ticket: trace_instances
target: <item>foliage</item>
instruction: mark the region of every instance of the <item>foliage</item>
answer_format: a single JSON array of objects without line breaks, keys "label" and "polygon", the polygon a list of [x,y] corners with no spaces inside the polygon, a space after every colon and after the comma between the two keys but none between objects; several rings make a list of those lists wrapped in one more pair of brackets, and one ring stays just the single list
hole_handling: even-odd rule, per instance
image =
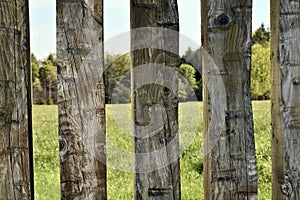
[{"label": "foliage", "polygon": [[[187,64],[191,66],[195,69],[193,75],[196,81],[196,85],[197,86],[193,85],[194,92],[196,96],[197,100],[202,100],[202,74],[201,76],[202,70],[202,55],[201,48],[195,50],[195,51],[193,50],[189,47],[188,49],[182,57],[181,59],[181,63],[183,64]],[[180,72],[180,69],[179,70]]]},{"label": "foliage", "polygon": [[264,24],[262,23],[260,27],[261,28],[259,28],[253,33],[252,38],[252,43],[255,44],[259,44],[263,46],[267,43],[270,42],[270,32],[269,30],[265,28]]},{"label": "foliage", "polygon": [[270,77],[270,44],[268,41],[264,46],[257,44],[253,45],[252,50],[252,59],[251,80],[251,86],[252,98],[255,99],[261,100],[262,99],[269,99],[270,97],[270,90],[271,86]]},{"label": "foliage", "polygon": [[195,77],[196,70],[195,69],[193,66],[186,64],[182,64],[179,69],[179,73],[183,75],[189,82],[192,88],[195,89],[197,88],[197,83]]},{"label": "foliage", "polygon": [[128,103],[130,100],[130,74],[129,72],[131,64],[131,60],[129,54],[115,55],[106,53],[105,56],[105,63],[104,61],[105,67],[105,99],[106,103]]},{"label": "foliage", "polygon": [[[251,82],[251,86],[252,98],[255,100],[262,100],[270,98],[270,39],[270,32],[263,24],[253,33],[252,40],[254,45],[252,47],[252,61]],[[192,70],[188,71],[185,71],[186,66],[182,64],[178,71],[185,77],[189,80],[190,84],[192,84],[198,100],[202,100],[202,76],[196,69],[192,75]],[[182,57],[180,61],[184,64],[187,64],[201,71],[201,49],[193,50],[189,48]],[[179,89],[179,94],[182,98],[183,101],[189,100],[187,98],[190,92],[181,86]],[[193,85],[193,80],[189,77],[195,78],[197,86]],[[179,85],[184,85],[180,79],[179,81]]]},{"label": "foliage", "polygon": [[193,50],[189,47],[185,53],[182,57],[184,61],[184,63],[192,65],[192,66],[201,72],[202,64],[202,57],[201,48],[195,50],[195,51]]},{"label": "foliage", "polygon": [[49,54],[49,55],[46,60],[51,62],[52,67],[53,66],[56,66],[56,55],[54,54]]},{"label": "foliage", "polygon": [[[106,103],[130,103],[130,72],[131,60],[129,54],[117,55],[110,54],[106,53],[105,58],[105,81],[106,89],[105,87],[106,99]],[[198,75],[197,71],[191,65],[187,64],[182,64],[179,69],[179,74],[180,72],[185,80],[181,79],[179,81],[179,96],[181,101],[188,101],[196,94],[197,99],[200,99],[202,95],[202,82]],[[200,50],[196,50],[194,53],[191,49],[187,52],[187,57],[196,60],[201,58],[196,56],[196,55],[200,56]]]},{"label": "foliage", "polygon": [[[31,62],[32,74],[32,81],[35,82],[37,78],[38,80],[39,77],[39,69],[38,62]],[[39,80],[38,82],[40,82]]]},{"label": "foliage", "polygon": [[[129,54],[117,55],[106,53],[104,62],[105,66],[105,71],[104,75],[105,79],[105,85],[106,103],[126,103],[130,102],[130,72],[131,60]],[[269,63],[270,31],[265,28],[263,23],[260,28],[255,31],[252,38],[254,43],[253,47],[252,66],[252,81],[251,86],[252,94],[254,99],[268,99],[270,91],[269,74],[270,68]],[[39,60],[31,53],[32,78],[33,88],[33,99],[35,104],[55,103],[57,102],[56,87],[57,80],[56,76],[56,58],[55,54],[50,54],[46,60],[42,61]],[[188,101],[191,94],[196,94],[197,100],[202,100],[202,92],[201,59],[201,49],[191,50],[193,49],[189,48],[182,57],[181,60],[182,65],[180,66],[179,71],[189,82],[194,91],[188,91],[186,85],[183,80],[179,80],[180,89],[179,90],[179,94],[182,101]]]},{"label": "foliage", "polygon": [[181,77],[179,77],[179,100],[182,102],[192,100],[195,94],[195,92],[198,88],[198,85],[195,76],[196,71],[193,66],[186,64],[182,64],[179,68],[178,72],[183,76]]},{"label": "foliage", "polygon": [[255,137],[256,155],[257,160],[258,180],[259,187],[258,188],[258,199],[266,200],[271,199],[271,180],[272,176],[271,143],[272,130],[271,125],[271,120],[270,105],[270,101],[253,101],[254,128]]},{"label": "foliage", "polygon": [[[33,115],[34,113],[34,137],[36,200],[56,200],[60,199],[59,168],[58,132],[57,106],[34,106]],[[182,147],[183,141],[190,141],[190,146],[186,149],[181,151],[180,163],[181,171],[181,183],[182,199],[204,199],[203,194],[203,159],[201,155],[201,150],[203,138],[201,123],[202,125],[202,120],[198,121],[199,115],[202,111],[202,103],[197,102],[179,103],[179,119],[180,143]],[[270,101],[253,101],[254,126],[256,145],[257,164],[259,180],[259,199],[268,200],[271,196],[271,127],[270,122],[271,118],[269,110],[270,106]],[[127,104],[121,105],[107,105],[107,140],[113,145],[129,152],[133,150],[133,143],[131,133],[131,118],[127,116],[131,107]],[[108,162],[107,174],[108,184],[108,199],[118,200],[119,199],[133,199],[133,173],[124,172],[114,168],[112,164]],[[108,159],[113,158],[114,154],[113,148],[111,146],[107,151]],[[192,134],[196,129],[195,138],[187,137]],[[117,160],[121,157],[116,155]],[[187,120],[182,120],[187,116]]]},{"label": "foliage", "polygon": [[56,57],[54,54],[50,54],[47,59],[43,61],[37,60],[33,53],[31,55],[32,79],[33,93],[33,103],[36,104],[50,104],[57,103],[57,74],[56,61]]},{"label": "foliage", "polygon": [[[131,86],[130,81],[130,74],[131,60],[129,54],[115,55],[107,53],[106,52],[104,62],[105,66],[104,79],[106,87],[105,88],[105,99],[106,103],[130,103],[130,90]],[[31,57],[33,93],[33,100],[34,104],[48,104],[57,103],[57,78],[56,57],[54,54],[50,54],[46,60],[41,61],[36,59],[33,53]],[[179,80],[180,89],[179,94],[182,101],[189,101],[195,95],[198,100],[202,100],[202,81],[200,73],[194,69],[201,67],[197,66],[196,68],[189,64],[184,64],[180,66],[179,71],[186,80]],[[199,66],[201,62],[201,56],[200,49],[194,51],[189,48],[183,58],[184,59],[189,60]]]},{"label": "foliage", "polygon": [[33,53],[30,54],[30,59],[31,63],[38,63],[39,61]]}]

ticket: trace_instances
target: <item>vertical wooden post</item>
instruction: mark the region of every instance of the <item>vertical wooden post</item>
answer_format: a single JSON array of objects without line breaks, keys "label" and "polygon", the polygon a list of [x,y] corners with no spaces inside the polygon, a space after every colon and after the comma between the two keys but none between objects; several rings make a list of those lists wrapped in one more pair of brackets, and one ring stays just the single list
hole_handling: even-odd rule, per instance
[{"label": "vertical wooden post", "polygon": [[15,0],[0,1],[0,195],[1,199],[34,199],[33,152],[32,133],[31,96],[31,81],[30,58],[29,22],[28,1],[24,0],[15,1]]},{"label": "vertical wooden post", "polygon": [[257,199],[257,176],[252,114],[252,109],[250,91],[251,46],[252,6],[252,0],[236,1],[223,1],[201,0],[202,20],[202,43],[207,54],[203,57],[204,93],[204,130],[206,139],[205,146],[204,183],[205,195],[205,199]]},{"label": "vertical wooden post", "polygon": [[103,39],[103,4],[102,0],[57,0],[57,51],[58,73],[58,93],[59,115],[59,136],[61,167],[61,199],[106,199],[106,171],[105,160],[106,162],[105,149],[106,142],[105,135],[105,108],[104,95],[103,72],[103,46],[101,43]]},{"label": "vertical wooden post", "polygon": [[[177,4],[177,0],[131,0],[131,18],[132,60],[133,64],[132,75],[132,81],[134,114],[134,126],[135,180],[135,199],[180,199],[180,183],[178,129],[178,113],[177,82],[176,71],[179,64],[179,58],[178,54],[179,48],[179,21]],[[140,29],[138,28],[149,28],[147,29]]]},{"label": "vertical wooden post", "polygon": [[300,199],[300,108],[300,47],[300,0],[278,0],[276,1],[271,1],[271,50],[272,92],[271,96],[272,100],[272,125],[273,129],[272,136],[272,172],[273,176],[272,183],[272,199],[280,200],[287,199]]}]

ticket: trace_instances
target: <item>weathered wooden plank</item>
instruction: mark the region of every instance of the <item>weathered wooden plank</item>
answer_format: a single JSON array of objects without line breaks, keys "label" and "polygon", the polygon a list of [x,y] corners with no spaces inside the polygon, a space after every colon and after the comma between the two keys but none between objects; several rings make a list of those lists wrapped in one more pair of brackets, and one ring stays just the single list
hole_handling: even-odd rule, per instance
[{"label": "weathered wooden plank", "polygon": [[106,160],[105,151],[106,140],[105,133],[105,111],[103,73],[103,48],[102,44],[103,38],[103,4],[102,0],[57,0],[57,41],[58,75],[58,93],[59,115],[59,135],[61,170],[61,199],[106,199],[106,168],[105,164]]},{"label": "weathered wooden plank", "polygon": [[[151,1],[131,0],[131,25],[132,53],[131,53],[133,65],[132,76],[133,99],[134,109],[134,129],[135,177],[135,199],[180,199],[179,149],[178,136],[178,117],[177,78],[175,72],[179,64],[178,48],[179,34],[179,24],[177,0],[155,0]],[[137,29],[149,27],[148,29],[139,30]]]},{"label": "weathered wooden plank", "polygon": [[31,81],[29,35],[29,23],[28,0],[22,0],[16,1],[14,0],[0,1],[0,199],[34,199],[33,168],[32,130],[31,99]]},{"label": "weathered wooden plank", "polygon": [[273,129],[272,140],[272,172],[273,176],[272,183],[272,199],[299,199],[300,197],[300,136],[300,101],[299,97],[300,93],[300,9],[300,0],[281,0],[279,1],[271,1],[271,18],[272,44],[271,48],[272,76],[272,125]]},{"label": "weathered wooden plank", "polygon": [[257,199],[257,176],[252,114],[252,110],[250,90],[251,36],[252,8],[252,0],[236,1],[226,1],[201,0],[202,24],[202,42],[205,52],[203,62],[204,90],[204,122],[205,144],[204,183],[205,195],[205,199]]}]

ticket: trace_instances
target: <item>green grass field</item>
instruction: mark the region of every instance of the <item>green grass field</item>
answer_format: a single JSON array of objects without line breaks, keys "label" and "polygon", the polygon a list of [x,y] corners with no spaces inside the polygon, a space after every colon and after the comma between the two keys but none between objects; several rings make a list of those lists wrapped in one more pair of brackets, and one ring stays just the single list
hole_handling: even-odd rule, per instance
[{"label": "green grass field", "polygon": [[[51,200],[60,199],[59,170],[59,162],[57,112],[57,106],[34,106],[34,124],[35,172],[36,200],[42,200],[47,199]],[[111,144],[107,146],[108,166],[107,171],[108,185],[108,199],[115,200],[133,199],[133,175],[130,171],[131,168],[132,158],[129,154],[125,159],[116,162],[117,148],[126,152],[132,152],[131,122],[128,117],[129,105],[107,105],[107,141]],[[203,158],[201,157],[202,139],[202,103],[189,102],[180,104],[179,111],[181,155],[181,183],[182,199],[190,200],[203,199],[203,177],[202,173],[203,167]],[[270,114],[270,101],[264,101],[258,102],[254,101],[253,106],[257,159],[259,178],[259,199],[271,199],[271,137]],[[123,168],[123,171],[118,170]]]}]

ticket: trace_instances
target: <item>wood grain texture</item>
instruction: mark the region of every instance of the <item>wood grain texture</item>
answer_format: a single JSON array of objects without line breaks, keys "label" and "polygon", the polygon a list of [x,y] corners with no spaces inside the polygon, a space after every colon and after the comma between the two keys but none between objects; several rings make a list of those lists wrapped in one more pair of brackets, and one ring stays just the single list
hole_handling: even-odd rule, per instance
[{"label": "wood grain texture", "polygon": [[272,199],[280,200],[287,199],[295,200],[300,198],[300,122],[300,60],[300,0],[281,0],[279,1],[271,1],[271,19],[272,43],[271,50],[272,72],[272,125],[273,129],[272,140],[272,172],[273,176],[272,183]]},{"label": "wood grain texture", "polygon": [[101,43],[103,39],[103,4],[102,0],[57,0],[57,41],[58,75],[58,95],[59,117],[59,131],[61,182],[61,199],[107,199],[106,194],[106,168],[105,163],[106,159],[105,150],[106,141],[105,132],[105,111],[103,73],[103,47]]},{"label": "wood grain texture", "polygon": [[213,0],[201,0],[202,16],[202,44],[206,52],[203,59],[204,91],[204,118],[205,146],[204,181],[205,199],[257,199],[257,178],[255,150],[250,87],[251,51],[252,0],[246,0],[241,1],[237,0],[232,1],[224,0],[217,1]]},{"label": "wood grain texture", "polygon": [[4,1],[0,1],[0,199],[34,199],[33,188],[33,166],[32,147],[28,142],[32,140],[31,113],[31,97],[30,62],[29,33],[29,23],[28,2],[25,0],[8,0]]},{"label": "wood grain texture", "polygon": [[[135,199],[156,199],[180,199],[180,180],[179,157],[178,126],[178,117],[177,78],[175,73],[179,64],[178,48],[179,44],[179,21],[177,4],[177,0],[152,0],[154,1],[131,0],[131,46],[132,50],[131,54],[133,63],[132,80],[134,114],[134,142],[135,164]],[[146,27],[150,28],[146,31],[137,31],[138,28],[144,28]]]}]

